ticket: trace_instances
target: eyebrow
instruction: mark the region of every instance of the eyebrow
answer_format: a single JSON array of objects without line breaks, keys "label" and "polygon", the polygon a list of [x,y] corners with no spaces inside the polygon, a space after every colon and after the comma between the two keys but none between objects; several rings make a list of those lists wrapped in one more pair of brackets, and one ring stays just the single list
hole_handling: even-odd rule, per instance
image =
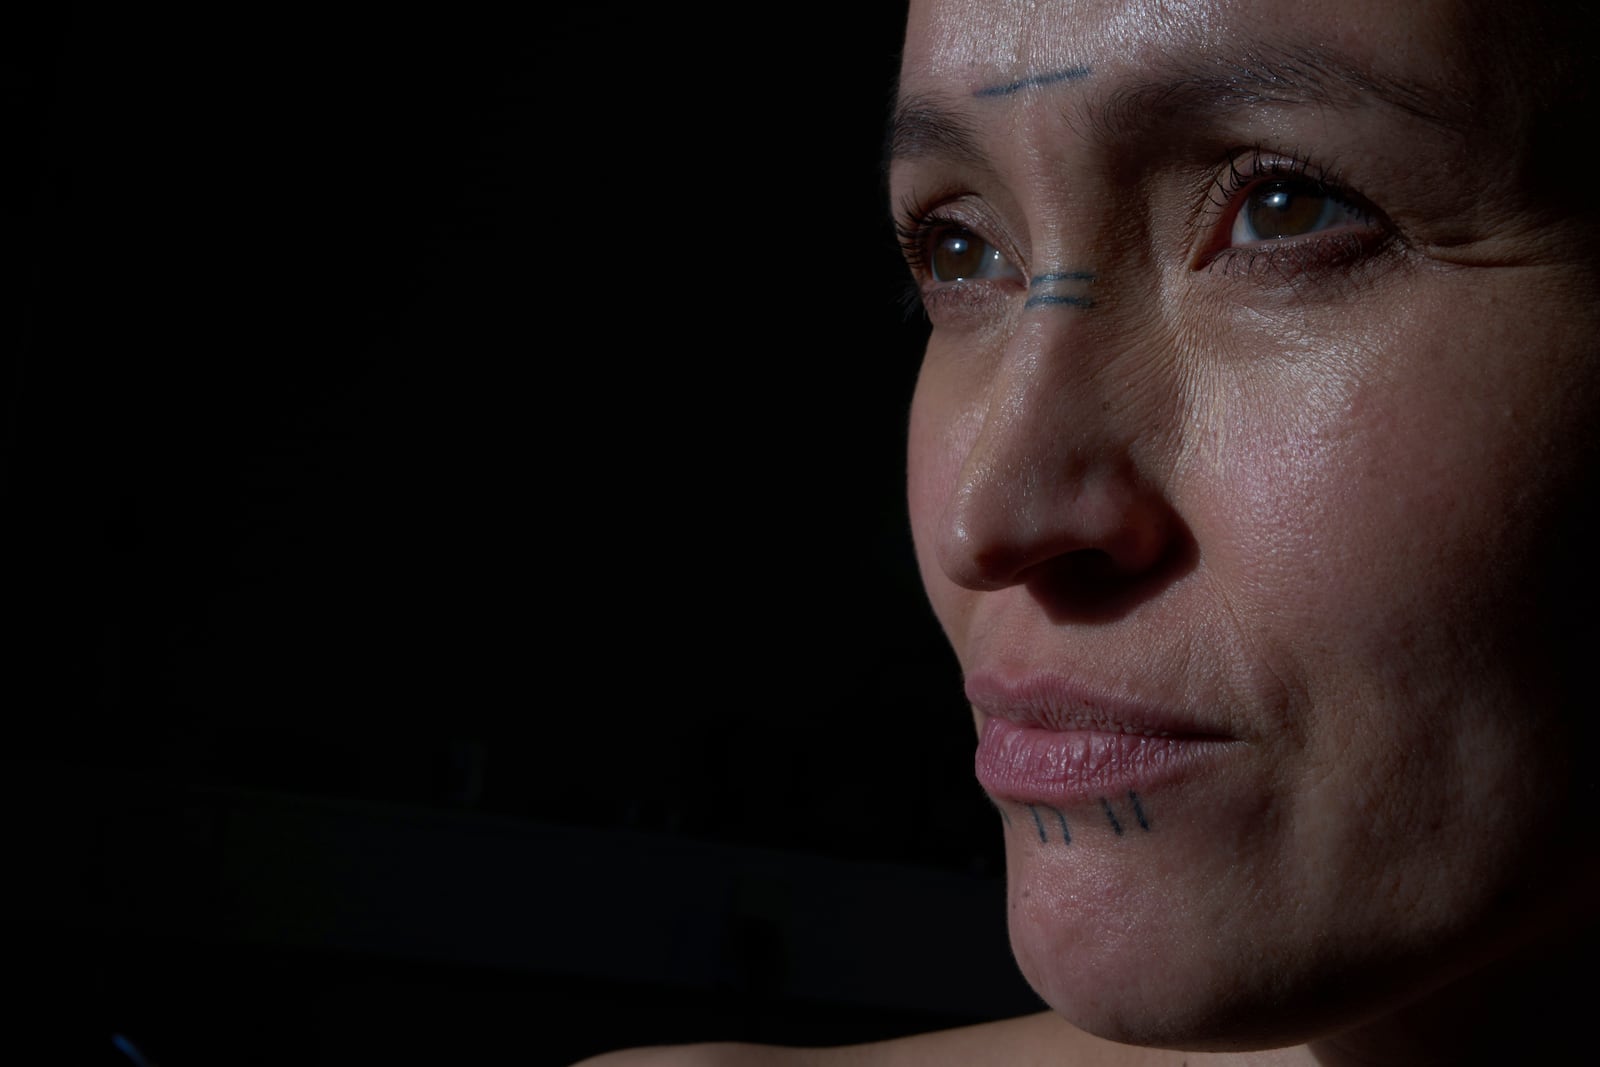
[{"label": "eyebrow", "polygon": [[[1261,48],[1236,59],[1208,62],[1166,62],[1139,82],[1114,87],[1097,100],[1075,100],[1088,128],[1106,139],[1128,138],[1165,122],[1267,106],[1301,106],[1351,110],[1375,105],[1451,133],[1460,133],[1470,122],[1470,107],[1462,96],[1413,81],[1375,73],[1325,48],[1304,47],[1295,49]],[[884,139],[884,167],[894,160],[936,157],[976,165],[986,164],[974,112],[946,96],[912,93],[897,99]],[[1082,66],[1030,75],[973,89],[969,95],[978,102],[1015,95],[1023,89],[1090,80],[1091,70]]]},{"label": "eyebrow", "polygon": [[940,158],[971,165],[987,165],[987,157],[980,145],[977,126],[959,111],[925,94],[899,98],[892,112],[884,141],[884,170],[895,159]]}]

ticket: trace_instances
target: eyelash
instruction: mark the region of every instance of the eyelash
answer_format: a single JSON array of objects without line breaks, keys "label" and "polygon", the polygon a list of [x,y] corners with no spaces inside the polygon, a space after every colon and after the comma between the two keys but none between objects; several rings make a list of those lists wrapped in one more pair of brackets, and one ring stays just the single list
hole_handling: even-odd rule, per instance
[{"label": "eyelash", "polygon": [[894,219],[894,229],[901,253],[910,269],[911,276],[902,292],[902,303],[907,319],[919,313],[928,314],[928,301],[937,299],[940,303],[978,298],[987,287],[965,284],[943,283],[934,288],[927,284],[933,273],[927,250],[937,236],[953,233],[966,234],[990,244],[977,228],[958,218],[942,213],[938,206],[929,208],[908,199],[902,204]]},{"label": "eyelash", "polygon": [[[1241,208],[1241,197],[1254,187],[1265,182],[1292,180],[1306,183],[1314,193],[1349,209],[1371,228],[1364,232],[1350,230],[1267,242],[1250,246],[1230,246],[1228,233],[1212,241],[1190,265],[1195,269],[1217,269],[1229,274],[1270,273],[1285,281],[1303,274],[1350,266],[1376,255],[1397,233],[1380,211],[1332,172],[1302,155],[1273,151],[1257,145],[1230,150],[1224,157],[1221,172],[1215,176],[1194,224],[1207,232],[1217,233],[1225,223],[1230,229]],[[894,228],[900,249],[912,275],[903,300],[908,315],[924,310],[929,296],[938,295],[941,300],[955,298],[960,287],[947,284],[931,290],[927,283],[931,273],[927,249],[936,236],[951,232],[967,233],[985,241],[980,232],[961,220],[909,200],[896,213]]]},{"label": "eyelash", "polygon": [[926,249],[927,243],[939,229],[959,227],[953,220],[942,218],[932,211],[925,211],[907,203],[894,218],[894,229],[901,253],[914,275],[921,275],[928,272],[929,264]]},{"label": "eyelash", "polygon": [[1293,275],[1352,264],[1373,255],[1396,234],[1393,227],[1375,206],[1343,182],[1334,171],[1320,166],[1301,154],[1272,152],[1260,145],[1231,150],[1225,157],[1225,169],[1213,179],[1204,214],[1214,219],[1209,231],[1232,226],[1242,208],[1242,196],[1257,185],[1273,181],[1295,180],[1306,183],[1316,196],[1341,204],[1371,228],[1367,232],[1347,231],[1268,242],[1251,246],[1213,245],[1201,254],[1194,265],[1198,269],[1220,269],[1227,273],[1253,273],[1264,269],[1286,279]]}]

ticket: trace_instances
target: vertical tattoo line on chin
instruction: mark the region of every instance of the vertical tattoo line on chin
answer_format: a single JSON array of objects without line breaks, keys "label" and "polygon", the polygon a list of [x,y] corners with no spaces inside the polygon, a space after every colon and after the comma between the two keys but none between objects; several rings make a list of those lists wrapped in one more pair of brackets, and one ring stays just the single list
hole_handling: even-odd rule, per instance
[{"label": "vertical tattoo line on chin", "polygon": [[1038,813],[1036,806],[1028,803],[1027,807],[1035,822],[1040,841],[1043,842],[1047,841],[1047,835],[1042,821]]},{"label": "vertical tattoo line on chin", "polygon": [[1115,834],[1120,836],[1124,833],[1123,828],[1106,798],[1102,797],[1100,801],[1103,810]]},{"label": "vertical tattoo line on chin", "polygon": [[1150,827],[1136,792],[1130,790],[1128,794],[1129,800],[1138,823],[1141,829],[1148,832]]},{"label": "vertical tattoo line on chin", "polygon": [[1076,66],[1043,73],[1025,76],[1014,81],[981,87],[973,91],[974,98],[989,98],[1009,96],[1028,88],[1042,87],[1065,82],[1078,80],[1087,76],[1092,70],[1086,66]]},{"label": "vertical tattoo line on chin", "polygon": [[[1060,827],[1063,845],[1070,845],[1072,840],[1065,817],[1061,810],[1050,805],[1042,805],[1054,814]],[[1033,818],[1041,842],[1048,842],[1048,833],[1038,809],[1041,805],[1030,804],[1025,804]]]}]

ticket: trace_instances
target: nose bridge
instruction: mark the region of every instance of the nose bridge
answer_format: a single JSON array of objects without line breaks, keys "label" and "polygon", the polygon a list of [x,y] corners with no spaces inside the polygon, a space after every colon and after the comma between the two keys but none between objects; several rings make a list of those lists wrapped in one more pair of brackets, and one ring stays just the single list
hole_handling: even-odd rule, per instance
[{"label": "nose bridge", "polygon": [[1136,461],[1138,435],[1152,420],[1139,398],[1142,391],[1118,364],[1129,357],[1116,351],[1103,328],[1087,317],[1096,313],[1073,304],[1045,301],[1026,308],[995,362],[974,416],[978,424],[947,499],[941,554],[944,570],[961,585],[981,589],[997,588],[1023,580],[1031,570],[1050,560],[1075,554],[1097,553],[1117,572],[1134,573],[1152,565],[1162,554],[1171,526],[1158,489]]}]

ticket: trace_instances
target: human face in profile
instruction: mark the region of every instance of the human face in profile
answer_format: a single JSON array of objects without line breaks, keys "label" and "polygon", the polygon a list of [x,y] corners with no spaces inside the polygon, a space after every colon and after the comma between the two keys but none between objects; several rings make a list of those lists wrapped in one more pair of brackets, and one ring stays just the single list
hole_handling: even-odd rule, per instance
[{"label": "human face in profile", "polygon": [[1013,947],[1024,973],[1049,1004],[1093,1033],[1130,1043],[1250,1047],[1337,1029],[1485,962],[1563,915],[1586,878],[1593,804],[1577,786],[1592,759],[1578,714],[1595,684],[1572,606],[1592,604],[1594,569],[1569,533],[1592,521],[1600,384],[1593,230],[1551,186],[1536,52],[1490,4],[1389,2],[912,0],[891,152],[891,206],[932,329],[912,408],[908,491],[917,557],[932,604],[961,663],[978,734],[977,774],[1004,821]]}]

